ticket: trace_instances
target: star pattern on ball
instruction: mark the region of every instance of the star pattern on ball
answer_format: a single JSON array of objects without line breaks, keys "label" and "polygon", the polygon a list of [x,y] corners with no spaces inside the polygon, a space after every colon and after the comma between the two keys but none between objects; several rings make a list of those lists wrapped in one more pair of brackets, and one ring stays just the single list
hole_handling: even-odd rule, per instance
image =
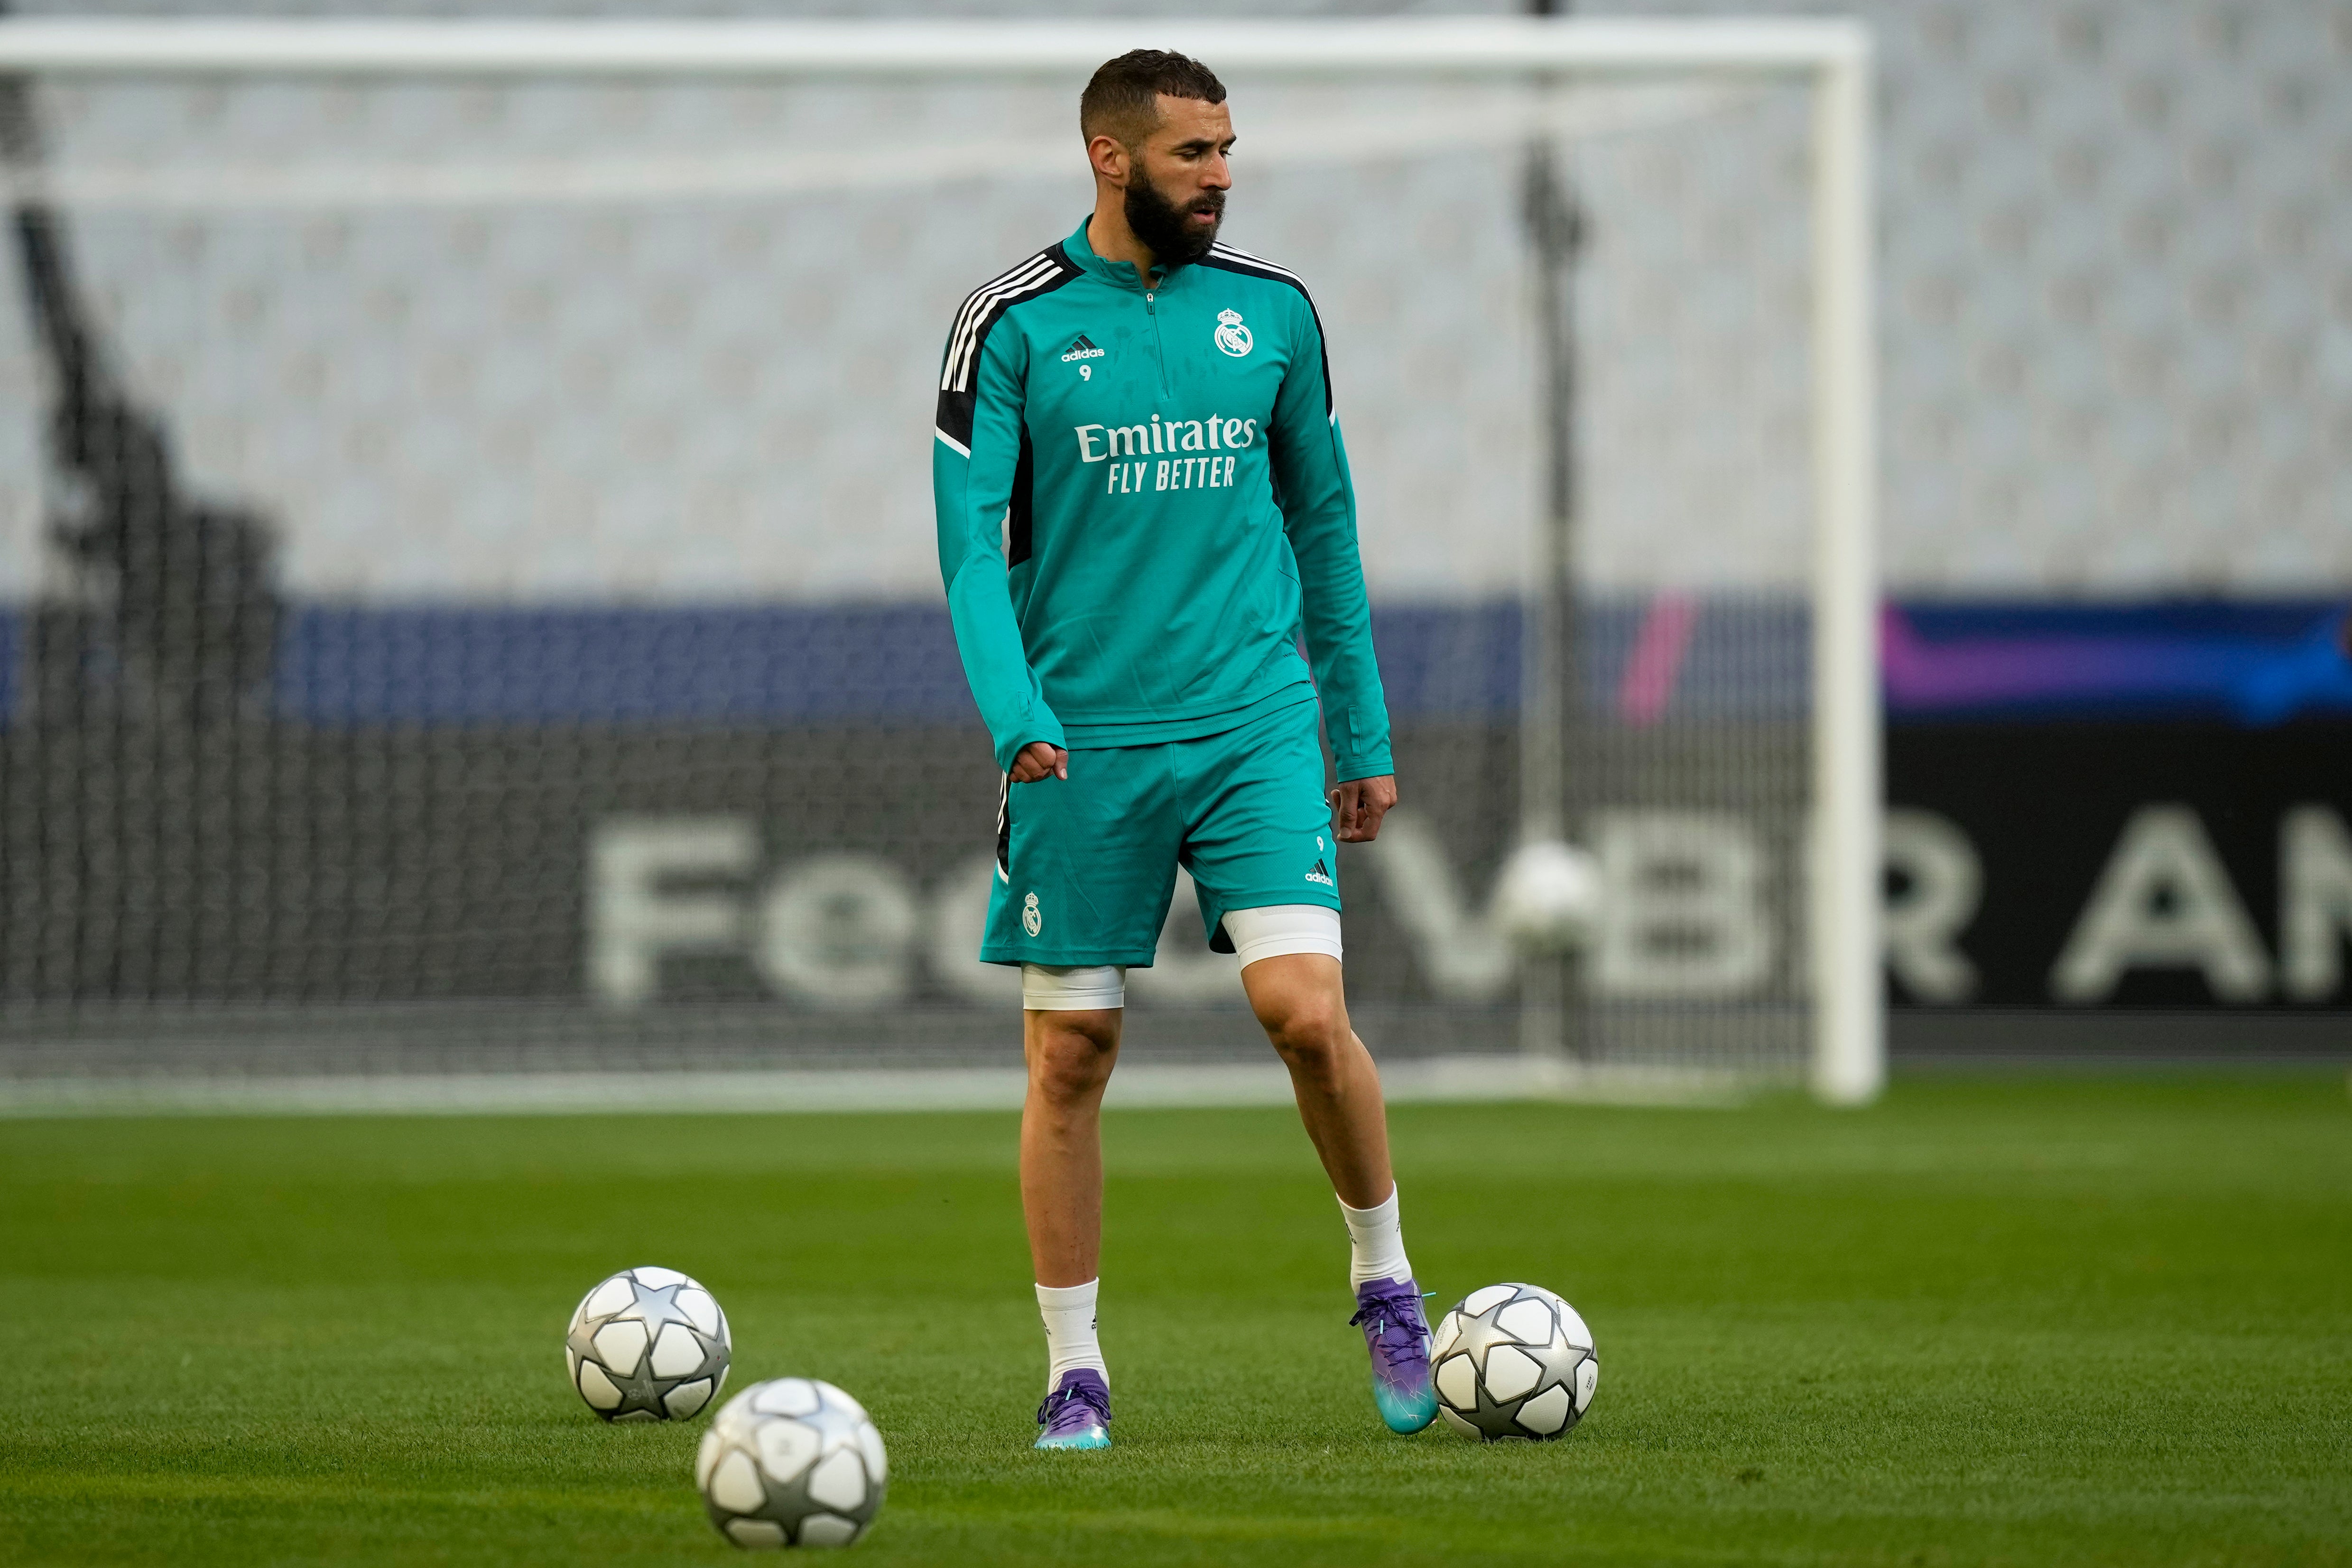
[{"label": "star pattern on ball", "polygon": [[1474,1410],[1463,1413],[1471,1423],[1490,1438],[1525,1434],[1517,1422],[1517,1413],[1525,1401],[1524,1397],[1499,1404],[1494,1401],[1481,1380],[1475,1386]]},{"label": "star pattern on ball", "polygon": [[1448,1355],[1464,1354],[1470,1356],[1483,1381],[1487,1351],[1497,1345],[1521,1346],[1525,1342],[1498,1324],[1499,1313],[1512,1302],[1505,1300],[1478,1315],[1463,1317],[1459,1335],[1448,1352]]},{"label": "star pattern on ball", "polygon": [[[717,1337],[704,1332],[678,1305],[677,1296],[692,1283],[684,1279],[666,1286],[647,1286],[632,1276],[627,1279],[633,1295],[630,1303],[614,1311],[581,1321],[566,1337],[567,1347],[573,1354],[598,1366],[621,1396],[618,1405],[598,1413],[614,1421],[641,1412],[667,1421],[671,1416],[664,1399],[674,1389],[700,1378],[716,1378],[723,1358]],[[653,1369],[654,1352],[667,1325],[682,1325],[701,1352],[699,1367],[683,1376],[658,1376]],[[609,1364],[595,1348],[596,1335],[614,1322],[642,1322],[646,1342],[633,1370],[625,1375]]]},{"label": "star pattern on ball", "polygon": [[613,1414],[615,1418],[639,1410],[666,1419],[668,1415],[661,1399],[679,1380],[656,1377],[652,1370],[649,1352],[640,1358],[635,1372],[625,1378],[607,1373],[624,1398]]},{"label": "star pattern on ball", "polygon": [[1525,1348],[1542,1369],[1538,1381],[1528,1392],[1528,1398],[1551,1386],[1567,1386],[1573,1400],[1575,1391],[1574,1375],[1579,1365],[1593,1352],[1588,1348],[1576,1345],[1559,1336],[1549,1345]]},{"label": "star pattern on ball", "polygon": [[649,1344],[658,1339],[663,1327],[671,1321],[685,1324],[691,1330],[694,1326],[687,1315],[677,1308],[676,1299],[683,1286],[682,1282],[656,1288],[648,1288],[632,1276],[630,1282],[635,1298],[633,1306],[613,1315],[619,1319],[636,1318],[646,1322]]},{"label": "star pattern on ball", "polygon": [[[1490,1440],[1512,1437],[1552,1438],[1562,1436],[1583,1414],[1577,1406],[1577,1374],[1584,1363],[1596,1359],[1592,1347],[1574,1342],[1548,1292],[1524,1288],[1477,1313],[1454,1309],[1451,1339],[1438,1363],[1439,1370],[1458,1360],[1475,1373],[1468,1405],[1444,1399],[1447,1409],[1455,1417]],[[1534,1380],[1513,1397],[1497,1401],[1487,1387],[1490,1353],[1498,1347],[1507,1347],[1534,1364]],[[1519,1415],[1529,1403],[1556,1389],[1564,1391],[1570,1404],[1565,1423],[1553,1430],[1539,1432],[1520,1423]],[[1516,1307],[1531,1300],[1543,1301],[1548,1309],[1546,1331],[1532,1339],[1504,1326],[1503,1316]]]},{"label": "star pattern on ball", "polygon": [[814,1383],[814,1408],[803,1408],[804,1397],[787,1402],[798,1414],[759,1408],[761,1384],[744,1391],[717,1414],[698,1454],[697,1475],[713,1524],[740,1545],[847,1545],[875,1519],[887,1490],[887,1466],[880,1436],[856,1402],[831,1384]]}]

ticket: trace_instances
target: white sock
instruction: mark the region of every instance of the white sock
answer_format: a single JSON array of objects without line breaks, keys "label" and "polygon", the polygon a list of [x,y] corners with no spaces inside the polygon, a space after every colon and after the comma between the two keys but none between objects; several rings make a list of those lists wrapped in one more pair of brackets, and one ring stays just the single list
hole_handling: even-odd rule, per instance
[{"label": "white sock", "polygon": [[1098,1344],[1097,1331],[1097,1302],[1099,1279],[1072,1288],[1053,1288],[1037,1285],[1035,1290],[1047,1337],[1049,1359],[1048,1394],[1058,1386],[1065,1373],[1087,1367],[1099,1373],[1108,1384],[1108,1369]]},{"label": "white sock", "polygon": [[1340,1203],[1351,1242],[1351,1286],[1358,1288],[1373,1279],[1393,1279],[1401,1282],[1410,1279],[1412,1271],[1402,1240],[1397,1194],[1393,1187],[1388,1199],[1372,1208],[1358,1209]]}]

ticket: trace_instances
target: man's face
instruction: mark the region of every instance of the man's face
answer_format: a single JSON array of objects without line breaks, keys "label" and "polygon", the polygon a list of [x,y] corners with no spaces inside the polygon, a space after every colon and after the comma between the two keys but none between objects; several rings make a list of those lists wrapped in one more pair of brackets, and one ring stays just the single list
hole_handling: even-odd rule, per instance
[{"label": "man's face", "polygon": [[1232,184],[1227,158],[1234,141],[1227,104],[1161,95],[1158,100],[1161,122],[1141,144],[1131,150],[1133,161],[1123,203],[1131,229],[1162,264],[1175,265],[1195,261],[1207,253],[1221,226],[1226,191]]}]

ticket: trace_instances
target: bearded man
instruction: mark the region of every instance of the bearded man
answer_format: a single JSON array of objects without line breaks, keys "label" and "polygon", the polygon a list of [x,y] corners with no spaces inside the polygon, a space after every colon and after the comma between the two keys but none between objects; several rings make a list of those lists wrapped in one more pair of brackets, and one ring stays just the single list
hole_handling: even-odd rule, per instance
[{"label": "bearded man", "polygon": [[[1151,964],[1180,865],[1192,875],[1212,947],[1238,954],[1246,997],[1291,1076],[1301,1117],[1336,1192],[1353,1246],[1350,1271],[1380,1415],[1397,1432],[1418,1431],[1434,1417],[1426,1320],[1401,1237],[1379,1078],[1344,1004],[1338,843],[1372,840],[1397,795],[1356,538],[1354,502],[1317,311],[1297,276],[1218,241],[1234,141],[1224,88],[1206,67],[1183,56],[1143,49],[1101,66],[1079,103],[1097,205],[1076,230],[972,292],[954,317],[940,383],[933,471],[941,564],[961,656],[1003,774],[993,893],[981,958],[1022,968],[1028,1084],[1021,1136],[1021,1187],[1049,1360],[1039,1448],[1100,1448],[1109,1444],[1109,1373],[1096,1334],[1102,1179],[1098,1108],[1119,1049],[1126,967]],[[1318,719],[1337,767],[1328,793]]]}]

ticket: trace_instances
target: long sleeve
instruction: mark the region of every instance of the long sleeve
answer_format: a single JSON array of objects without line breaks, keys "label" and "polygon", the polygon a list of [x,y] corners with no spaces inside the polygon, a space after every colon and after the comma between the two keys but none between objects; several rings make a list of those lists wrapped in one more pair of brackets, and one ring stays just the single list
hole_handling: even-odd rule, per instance
[{"label": "long sleeve", "polygon": [[1332,409],[1320,324],[1302,292],[1291,364],[1276,399],[1269,454],[1286,533],[1300,575],[1304,635],[1340,782],[1393,773],[1389,717],[1375,656],[1358,543],[1355,503],[1342,437]]},{"label": "long sleeve", "polygon": [[1009,771],[1021,748],[1035,741],[1066,746],[1063,726],[1045,700],[1039,681],[1030,665],[1011,601],[1005,545],[1008,518],[1025,458],[1023,386],[1017,332],[988,331],[961,364],[952,340],[943,374],[933,447],[935,510],[941,572],[960,655],[1001,770]]}]

